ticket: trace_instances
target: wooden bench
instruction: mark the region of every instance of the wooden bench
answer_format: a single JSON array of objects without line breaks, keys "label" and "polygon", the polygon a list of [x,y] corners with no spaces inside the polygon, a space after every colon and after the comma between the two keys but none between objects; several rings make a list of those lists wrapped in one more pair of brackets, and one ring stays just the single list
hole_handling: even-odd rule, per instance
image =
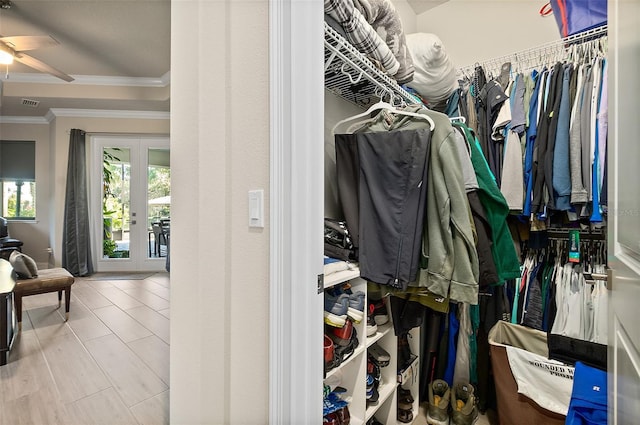
[{"label": "wooden bench", "polygon": [[65,293],[65,322],[69,317],[71,286],[74,282],[74,278],[65,268],[53,268],[38,270],[38,276],[30,279],[17,279],[14,290],[15,306],[17,315],[18,329],[22,330],[22,297],[26,296],[58,291],[58,309],[61,305],[62,293],[63,289]]}]

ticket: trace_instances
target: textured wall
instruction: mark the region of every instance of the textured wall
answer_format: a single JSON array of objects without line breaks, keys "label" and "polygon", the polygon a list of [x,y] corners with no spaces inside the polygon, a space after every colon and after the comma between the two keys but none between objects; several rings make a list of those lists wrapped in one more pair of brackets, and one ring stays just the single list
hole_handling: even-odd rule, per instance
[{"label": "textured wall", "polygon": [[[172,155],[171,376],[171,422],[178,424],[255,424],[268,422],[269,324],[269,84],[268,1],[212,2],[202,1],[172,3],[172,97],[171,148]],[[265,189],[265,229],[248,229],[248,190]]]}]

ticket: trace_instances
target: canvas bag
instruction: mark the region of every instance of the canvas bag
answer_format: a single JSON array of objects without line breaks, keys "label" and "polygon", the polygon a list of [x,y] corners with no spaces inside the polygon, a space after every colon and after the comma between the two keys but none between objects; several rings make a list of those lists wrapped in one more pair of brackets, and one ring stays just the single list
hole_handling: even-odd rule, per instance
[{"label": "canvas bag", "polygon": [[544,5],[540,11],[541,16],[546,16],[553,14],[560,31],[561,36],[565,37],[607,24],[607,0],[552,0]]}]

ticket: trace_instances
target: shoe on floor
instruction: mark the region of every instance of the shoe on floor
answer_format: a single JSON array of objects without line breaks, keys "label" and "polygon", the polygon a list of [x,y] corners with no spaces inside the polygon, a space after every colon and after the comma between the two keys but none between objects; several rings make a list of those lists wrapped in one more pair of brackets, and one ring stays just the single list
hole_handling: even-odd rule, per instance
[{"label": "shoe on floor", "polygon": [[449,386],[445,380],[435,380],[429,384],[428,391],[428,408],[426,420],[428,424],[435,425],[449,425],[449,414],[450,396],[451,392]]},{"label": "shoe on floor", "polygon": [[474,388],[469,384],[456,384],[451,394],[451,404],[452,408],[451,417],[451,425],[472,425],[477,423],[478,419],[478,411],[475,403]]}]

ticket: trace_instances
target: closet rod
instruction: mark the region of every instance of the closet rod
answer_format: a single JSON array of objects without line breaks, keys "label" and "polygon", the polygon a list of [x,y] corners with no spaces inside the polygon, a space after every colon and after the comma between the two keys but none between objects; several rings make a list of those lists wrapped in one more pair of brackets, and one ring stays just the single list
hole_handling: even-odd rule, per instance
[{"label": "closet rod", "polygon": [[499,66],[506,62],[516,63],[520,61],[529,61],[533,59],[538,59],[542,56],[551,52],[561,52],[566,53],[569,46],[590,41],[606,36],[608,28],[606,24],[595,28],[554,41],[506,55],[476,62],[476,63],[458,68],[461,73],[468,76],[473,74],[475,67],[479,65],[499,63]]},{"label": "closet rod", "polygon": [[604,232],[596,232],[582,231],[578,229],[559,229],[557,230],[547,230],[547,236],[549,239],[560,240],[567,240],[569,236],[569,230],[579,230],[580,240],[605,240],[606,236]]}]

